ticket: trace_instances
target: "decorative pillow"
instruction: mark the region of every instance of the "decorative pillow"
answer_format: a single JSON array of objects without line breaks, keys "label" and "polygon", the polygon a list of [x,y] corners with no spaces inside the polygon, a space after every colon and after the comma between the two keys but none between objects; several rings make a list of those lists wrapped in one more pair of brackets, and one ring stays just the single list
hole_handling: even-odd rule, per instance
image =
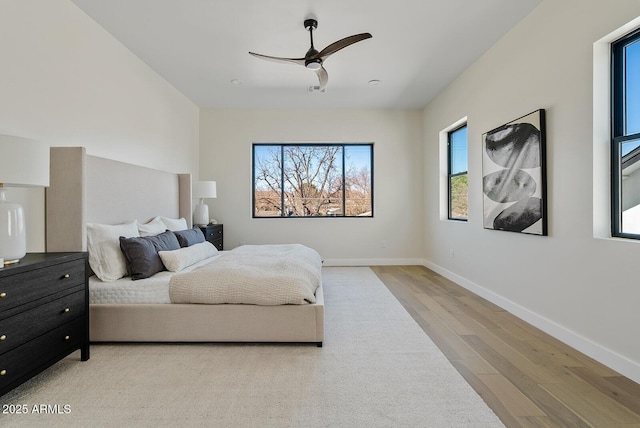
[{"label": "decorative pillow", "polygon": [[170,230],[154,236],[125,238],[127,237],[120,237],[120,246],[127,262],[127,268],[132,280],[137,280],[147,278],[159,272],[164,270],[164,266],[158,254],[162,250],[175,250],[180,248],[179,244],[174,234]]},{"label": "decorative pillow", "polygon": [[158,253],[166,269],[172,272],[177,272],[200,261],[218,254],[217,248],[209,242],[206,241],[201,243],[171,251],[161,251]]},{"label": "decorative pillow", "polygon": [[152,236],[160,234],[166,231],[168,229],[159,217],[156,217],[144,225],[139,223],[137,225],[139,233],[139,236]]},{"label": "decorative pillow", "polygon": [[198,226],[195,226],[191,229],[173,232],[176,236],[179,243],[181,247],[187,247],[199,243],[205,242],[205,238],[204,235]]},{"label": "decorative pillow", "polygon": [[93,223],[87,223],[87,247],[89,254],[89,263],[91,268],[98,278],[106,282],[111,282],[126,276],[127,272],[126,260],[120,248],[119,241],[119,236],[132,237],[137,237],[139,234],[136,221],[117,225],[112,225]]},{"label": "decorative pillow", "polygon": [[164,224],[168,230],[175,231],[183,230],[188,229],[188,226],[185,218],[175,219],[168,218],[160,216],[160,219]]}]

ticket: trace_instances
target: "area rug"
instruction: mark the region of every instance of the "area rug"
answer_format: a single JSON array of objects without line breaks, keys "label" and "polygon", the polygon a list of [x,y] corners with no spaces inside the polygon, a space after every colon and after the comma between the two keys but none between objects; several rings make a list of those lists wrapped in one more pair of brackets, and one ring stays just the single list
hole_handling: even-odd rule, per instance
[{"label": "area rug", "polygon": [[114,426],[141,427],[171,426],[198,427],[503,427],[502,423],[461,376],[370,269],[361,267],[323,267],[325,298],[325,341],[322,349],[311,345],[221,344],[128,344],[92,345],[90,361],[83,362],[74,354],[0,399],[0,427],[110,427]]}]

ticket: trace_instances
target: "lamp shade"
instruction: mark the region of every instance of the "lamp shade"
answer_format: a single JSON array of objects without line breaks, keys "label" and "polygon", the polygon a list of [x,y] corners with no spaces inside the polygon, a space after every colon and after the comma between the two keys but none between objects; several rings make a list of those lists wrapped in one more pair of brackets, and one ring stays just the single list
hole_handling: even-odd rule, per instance
[{"label": "lamp shade", "polygon": [[193,197],[202,199],[203,198],[216,198],[217,196],[216,185],[216,181],[200,181],[194,183],[193,188]]},{"label": "lamp shade", "polygon": [[22,205],[11,202],[6,199],[5,187],[49,187],[49,146],[36,141],[10,136],[0,135],[0,258],[4,264],[18,262],[26,253],[26,227]]},{"label": "lamp shade", "polygon": [[6,187],[17,187],[28,186],[45,187],[49,186],[49,154],[50,150],[49,146],[37,141],[12,136],[0,135],[0,183]]}]

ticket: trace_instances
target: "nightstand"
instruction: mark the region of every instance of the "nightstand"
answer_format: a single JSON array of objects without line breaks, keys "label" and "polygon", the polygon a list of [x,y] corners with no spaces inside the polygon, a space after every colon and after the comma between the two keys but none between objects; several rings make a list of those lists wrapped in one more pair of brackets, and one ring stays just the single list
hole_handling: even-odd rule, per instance
[{"label": "nightstand", "polygon": [[29,253],[17,263],[0,269],[0,395],[4,394],[41,372],[76,350],[81,349],[81,361],[89,360],[89,329],[88,306],[87,253],[77,252],[73,253]]},{"label": "nightstand", "polygon": [[204,226],[199,226],[204,235],[206,240],[214,245],[218,250],[223,251],[223,224],[211,224]]}]

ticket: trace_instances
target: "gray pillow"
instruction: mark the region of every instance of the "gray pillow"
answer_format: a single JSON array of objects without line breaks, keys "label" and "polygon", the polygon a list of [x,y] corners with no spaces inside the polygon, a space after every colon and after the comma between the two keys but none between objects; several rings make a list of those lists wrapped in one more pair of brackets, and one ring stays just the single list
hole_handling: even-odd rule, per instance
[{"label": "gray pillow", "polygon": [[191,229],[176,231],[172,232],[175,234],[180,245],[180,247],[187,247],[198,243],[205,242],[205,238],[204,235],[198,226],[195,226]]},{"label": "gray pillow", "polygon": [[120,246],[127,263],[127,270],[132,280],[137,280],[147,278],[161,271],[165,270],[164,266],[158,254],[158,251],[176,250],[181,247],[175,235],[171,231],[167,231],[160,234],[153,236],[127,238],[120,236]]}]

